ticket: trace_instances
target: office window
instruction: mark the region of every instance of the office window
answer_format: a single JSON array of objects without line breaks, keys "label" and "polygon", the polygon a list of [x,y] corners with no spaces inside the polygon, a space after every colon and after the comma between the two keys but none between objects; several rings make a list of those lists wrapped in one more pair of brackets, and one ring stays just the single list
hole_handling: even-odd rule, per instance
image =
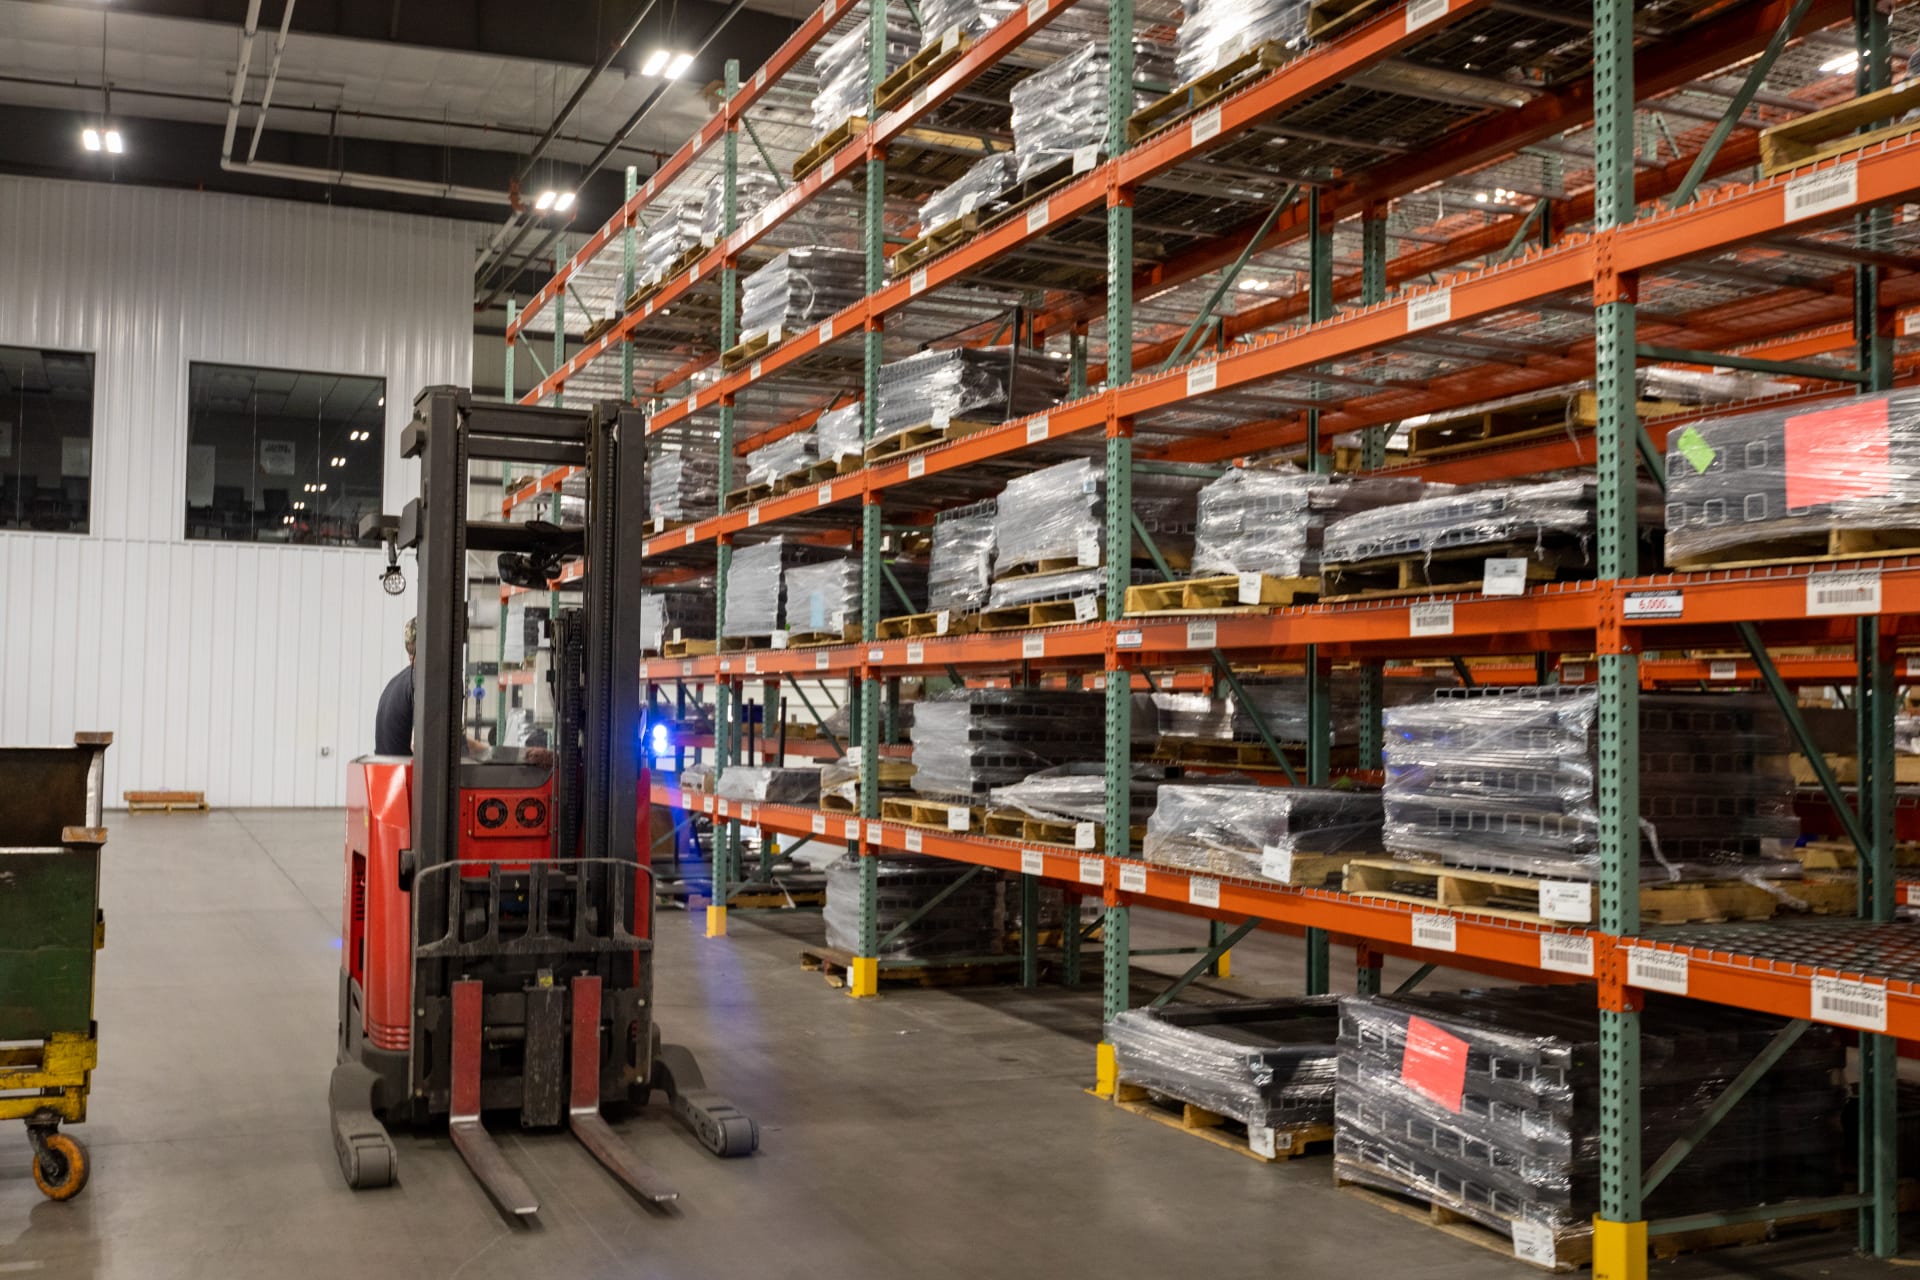
[{"label": "office window", "polygon": [[94,356],[84,353],[0,346],[0,528],[85,534],[89,528],[94,382]]},{"label": "office window", "polygon": [[190,365],[188,453],[186,471],[186,530],[188,538],[332,545],[357,544],[360,517],[381,508],[384,438],[384,378],[197,363]]}]

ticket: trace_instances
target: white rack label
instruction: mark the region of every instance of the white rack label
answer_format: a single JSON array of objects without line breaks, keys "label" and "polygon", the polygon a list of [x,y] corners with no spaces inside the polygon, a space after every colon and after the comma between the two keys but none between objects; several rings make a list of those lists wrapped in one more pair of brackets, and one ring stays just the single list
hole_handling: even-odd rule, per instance
[{"label": "white rack label", "polygon": [[697,392],[689,394],[686,398],[687,412],[690,414],[698,409],[699,405],[699,396]]},{"label": "white rack label", "polygon": [[1497,557],[1485,559],[1483,571],[1483,594],[1487,596],[1520,596],[1525,593],[1527,578],[1527,560],[1523,557]]},{"label": "white rack label", "polygon": [[970,825],[970,812],[966,807],[958,805],[951,805],[946,807],[946,828],[951,831],[966,831]]},{"label": "white rack label", "polygon": [[1049,6],[1049,0],[1029,0],[1026,9],[1026,20],[1029,25],[1037,24],[1046,16]]},{"label": "white rack label", "polygon": [[1567,935],[1547,933],[1540,936],[1540,967],[1544,970],[1592,977],[1595,971],[1593,941],[1589,935]]},{"label": "white rack label", "polygon": [[949,632],[951,619],[949,610],[940,610],[935,615],[935,621],[936,635],[945,635]]},{"label": "white rack label", "polygon": [[1145,866],[1134,864],[1125,864],[1120,867],[1119,888],[1124,892],[1144,893],[1147,887]]},{"label": "white rack label", "polygon": [[1096,856],[1084,856],[1078,859],[1078,881],[1083,884],[1100,885],[1104,883],[1104,859]]},{"label": "white rack label", "polygon": [[883,648],[870,648],[867,652],[867,659],[869,663],[875,663],[884,661],[885,657],[885,652]]},{"label": "white rack label", "polygon": [[926,270],[922,268],[913,272],[909,280],[909,288],[910,296],[917,295],[924,291],[927,283]]},{"label": "white rack label", "polygon": [[1709,662],[1709,680],[1733,680],[1737,678],[1738,670],[1736,661],[1731,660],[1714,660]]},{"label": "white rack label", "polygon": [[1097,596],[1082,596],[1074,600],[1075,621],[1084,622],[1097,619],[1099,612],[1099,601]]},{"label": "white rack label", "polygon": [[1048,438],[1049,416],[1043,414],[1029,421],[1026,426],[1025,433],[1025,441],[1029,444],[1041,442]]},{"label": "white rack label", "polygon": [[1022,659],[1028,659],[1044,657],[1045,651],[1045,641],[1043,636],[1031,635],[1023,638],[1022,647]]},{"label": "white rack label", "polygon": [[916,479],[925,476],[926,462],[925,457],[917,457],[909,460],[907,471],[909,479]]},{"label": "white rack label", "polygon": [[1632,986],[1679,995],[1687,995],[1690,960],[1686,953],[1666,951],[1654,951],[1636,947],[1629,950],[1627,956],[1627,983]]},{"label": "white rack label", "polygon": [[1044,856],[1040,850],[1032,849],[1022,849],[1021,854],[1021,872],[1025,875],[1043,875],[1045,871]]},{"label": "white rack label", "polygon": [[919,665],[924,663],[924,646],[920,643],[909,643],[906,648],[906,661],[912,665]]},{"label": "white rack label", "polygon": [[747,526],[757,526],[760,522],[760,510],[758,506],[750,507],[747,514]]},{"label": "white rack label", "polygon": [[1451,288],[1439,288],[1415,298],[1408,303],[1406,311],[1407,330],[1410,332],[1449,322],[1451,318]]},{"label": "white rack label", "polygon": [[749,654],[746,659],[745,664],[745,671],[749,674],[758,674],[758,666],[757,655]]},{"label": "white rack label", "polygon": [[728,816],[729,812],[729,805],[727,801],[723,799],[716,802],[718,816]]},{"label": "white rack label", "polygon": [[1220,887],[1218,881],[1202,877],[1192,877],[1189,881],[1189,904],[1212,908],[1218,908],[1220,900]]},{"label": "white rack label", "polygon": [[823,650],[815,654],[814,661],[814,668],[817,670],[826,670],[829,665],[828,654]]},{"label": "white rack label", "polygon": [[684,676],[690,676],[693,672],[693,662],[689,660],[681,662],[681,674]]},{"label": "white rack label", "polygon": [[[1523,1219],[1515,1219],[1511,1225],[1513,1252],[1516,1258],[1536,1265],[1552,1268],[1557,1266],[1554,1232],[1551,1226]],[[1445,0],[1437,0],[1441,9],[1446,9]]]},{"label": "white rack label", "polygon": [[1887,993],[1884,987],[1862,982],[1816,975],[1812,980],[1811,1015],[1814,1019],[1870,1032],[1885,1033],[1888,1028]]},{"label": "white rack label", "polygon": [[1261,603],[1263,583],[1263,574],[1255,573],[1238,573],[1237,596],[1239,603],[1246,605],[1257,605]]},{"label": "white rack label", "polygon": [[1076,174],[1094,169],[1098,162],[1099,143],[1085,145],[1076,149],[1073,154],[1072,161],[1072,173]]},{"label": "white rack label", "polygon": [[1566,882],[1544,881],[1539,884],[1539,913],[1549,920],[1570,923],[1589,923],[1592,919],[1592,885],[1587,882]]},{"label": "white rack label", "polygon": [[1049,218],[1048,203],[1044,199],[1028,210],[1026,217],[1026,230],[1029,235],[1037,233],[1045,228],[1048,224]]},{"label": "white rack label", "polygon": [[1913,311],[1901,317],[1901,336],[1920,336],[1920,311]]},{"label": "white rack label", "polygon": [[1456,935],[1456,921],[1451,915],[1422,914],[1412,916],[1411,944],[1424,949],[1451,952],[1457,950]]},{"label": "white rack label", "polygon": [[930,100],[930,87],[922,87],[913,94],[909,103],[909,113],[916,116],[925,110]]},{"label": "white rack label", "polygon": [[752,805],[743,803],[740,808],[739,817],[743,822],[751,822],[753,816],[754,810]]},{"label": "white rack label", "polygon": [[883,828],[878,822],[869,822],[866,829],[868,842],[877,844],[881,843],[883,838]]},{"label": "white rack label", "polygon": [[1090,821],[1083,821],[1075,823],[1074,844],[1077,849],[1088,850],[1096,847],[1096,824]]},{"label": "white rack label", "polygon": [[766,78],[766,69],[764,65],[756,71],[754,84],[756,92],[764,89]]},{"label": "white rack label", "polygon": [[1293,850],[1275,846],[1265,846],[1261,854],[1260,873],[1263,877],[1284,884],[1291,883],[1293,872]]},{"label": "white rack label", "polygon": [[1127,630],[1116,633],[1114,644],[1117,649],[1135,649],[1142,648],[1144,643],[1143,632],[1136,630]]},{"label": "white rack label", "polygon": [[858,841],[860,836],[860,821],[856,819],[844,820],[843,831],[844,838],[851,841]]},{"label": "white rack label", "polygon": [[1454,631],[1454,607],[1452,602],[1437,602],[1409,606],[1409,637],[1415,637],[1451,635]]},{"label": "white rack label", "polygon": [[1186,377],[1186,393],[1190,396],[1198,395],[1213,391],[1217,384],[1217,363],[1211,362],[1188,369]]},{"label": "white rack label", "polygon": [[1560,670],[1560,675],[1562,683],[1572,684],[1584,681],[1586,673],[1586,667],[1584,663],[1563,663]]},{"label": "white rack label", "polygon": [[1096,567],[1100,564],[1101,550],[1100,542],[1097,536],[1089,535],[1080,538],[1076,545],[1076,560],[1081,567]]},{"label": "white rack label", "polygon": [[1217,645],[1217,624],[1213,619],[1190,621],[1186,628],[1186,648],[1191,649],[1211,649]]},{"label": "white rack label", "polygon": [[818,491],[817,505],[822,506],[830,505],[833,500],[833,489],[830,482],[822,485]]},{"label": "white rack label", "polygon": [[1857,166],[1854,161],[1849,162],[1792,179],[1786,184],[1784,198],[1784,218],[1789,222],[1852,206],[1858,199]]},{"label": "white rack label", "polygon": [[1190,127],[1190,145],[1196,146],[1211,139],[1219,134],[1222,122],[1220,106],[1214,105],[1194,118]]},{"label": "white rack label", "polygon": [[1807,577],[1806,598],[1806,614],[1810,616],[1867,614],[1880,612],[1882,605],[1881,576],[1879,570],[1870,570],[1812,573]]},{"label": "white rack label", "polygon": [[817,341],[821,346],[830,342],[834,335],[834,327],[832,318],[828,318],[820,323],[817,329]]},{"label": "white rack label", "polygon": [[1626,596],[1623,602],[1623,616],[1628,619],[1669,619],[1682,617],[1684,602],[1681,591],[1670,591],[1631,593]]},{"label": "white rack label", "polygon": [[683,545],[692,545],[695,540],[695,529],[690,525],[684,532]]},{"label": "white rack label", "polygon": [[908,828],[905,833],[905,846],[907,851],[917,853],[923,851],[923,835],[918,829]]},{"label": "white rack label", "polygon": [[837,160],[833,157],[828,157],[820,167],[822,185],[830,181],[834,176]]},{"label": "white rack label", "polygon": [[723,659],[719,665],[721,673],[731,672],[732,667],[731,660],[727,659]]},{"label": "white rack label", "polygon": [[1912,906],[1920,906],[1920,884],[1908,884],[1903,887],[1903,900],[1905,905]]},{"label": "white rack label", "polygon": [[1903,668],[1903,674],[1910,677],[1915,676],[1920,676],[1920,658],[1909,658],[1904,661]]},{"label": "white rack label", "polygon": [[756,360],[750,364],[750,380],[756,381],[760,379],[762,370],[762,361]]}]

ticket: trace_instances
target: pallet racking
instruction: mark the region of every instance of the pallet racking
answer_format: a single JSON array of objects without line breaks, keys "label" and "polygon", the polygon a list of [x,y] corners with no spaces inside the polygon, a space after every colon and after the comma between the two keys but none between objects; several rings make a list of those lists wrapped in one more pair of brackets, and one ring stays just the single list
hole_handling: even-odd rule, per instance
[{"label": "pallet racking", "polygon": [[[1030,0],[865,122],[798,180],[781,163],[807,147],[799,118],[819,42],[868,22],[872,49],[885,45],[886,11],[826,0],[750,81],[730,64],[714,115],[509,321],[510,345],[551,332],[553,359],[526,398],[615,396],[647,403],[660,448],[716,448],[726,493],[735,457],[857,396],[870,438],[879,365],[932,342],[1020,342],[1067,352],[1074,394],[1053,409],[650,536],[645,553],[663,580],[711,571],[723,619],[731,547],[775,532],[860,546],[865,570],[861,644],[648,661],[645,683],[714,686],[722,769],[740,749],[733,714],[750,687],[845,681],[863,770],[860,815],[728,802],[655,783],[654,801],[714,818],[716,884],[738,871],[741,823],[867,854],[854,995],[877,990],[874,854],[916,852],[1004,870],[1101,898],[1106,1013],[1127,1008],[1128,907],[1146,903],[1210,921],[1197,973],[1253,926],[1304,934],[1312,989],[1327,989],[1332,944],[1353,948],[1361,990],[1376,989],[1383,954],[1537,981],[1596,981],[1601,1005],[1603,1193],[1593,1244],[1596,1276],[1644,1276],[1648,1237],[1709,1224],[1643,1220],[1637,993],[1653,989],[1862,1031],[1859,1191],[1808,1209],[1858,1209],[1864,1250],[1895,1252],[1894,1040],[1920,1037],[1920,948],[1894,923],[1896,800],[1891,762],[1896,650],[1920,631],[1920,556],[1666,572],[1636,563],[1635,470],[1688,422],[1726,407],[1639,420],[1635,372],[1641,364],[1741,367],[1786,379],[1776,401],[1816,401],[1912,379],[1920,274],[1910,202],[1920,197],[1920,137],[1880,135],[1784,175],[1753,181],[1759,129],[1845,95],[1848,56],[1857,93],[1888,84],[1889,24],[1912,14],[1824,0],[1652,4],[1425,0],[1365,5],[1336,34],[1131,141],[1132,35],[1173,17],[1145,0],[1108,0],[1110,130],[1096,162],[889,278],[913,199],[955,175],[949,161],[1004,134],[1006,86],[1044,59],[1040,37],[1076,7],[1071,0]],[[1259,660],[1303,663],[1322,726],[1331,664],[1362,664],[1374,718],[1362,752],[1378,763],[1378,683],[1389,660],[1510,656],[1487,679],[1594,682],[1600,696],[1602,870],[1594,928],[1558,928],[1346,894],[1184,874],[1128,859],[911,827],[879,819],[877,772],[899,678],[921,674],[1085,680],[1107,694],[1109,831],[1126,828],[1130,697],[1137,675]],[[1592,385],[1594,426],[1404,465],[1431,479],[1476,480],[1591,467],[1600,495],[1597,580],[1536,585],[1517,598],[1448,593],[1179,617],[1124,618],[1135,471],[1204,468],[1247,453],[1293,448],[1324,469],[1335,435],[1359,431],[1364,463],[1382,466],[1389,423],[1576,384]],[[1642,929],[1637,916],[1637,697],[1642,686],[1727,681],[1770,689],[1789,709],[1797,683],[1856,686],[1864,782],[1843,789],[1810,751],[1828,818],[1860,851],[1859,919]],[[1107,622],[880,641],[883,533],[994,489],[1007,474],[1079,453],[1105,461]],[[867,296],[730,368],[740,266],[834,221],[858,227]],[[631,308],[635,236],[665,197],[711,183],[725,212],[717,240]],[[781,188],[757,213],[737,207],[742,172],[760,164]],[[559,471],[506,494],[507,514],[560,490]],[[1773,654],[1787,645],[1844,648],[1853,656]],[[1759,1207],[1713,1217],[1722,1224],[1779,1214]],[[1323,749],[1305,761],[1309,781],[1329,775]],[[1100,1087],[1113,1090],[1112,1053],[1101,1047]],[[876,93],[888,70],[874,52],[868,82]],[[1713,1108],[1688,1143],[1711,1140]],[[567,333],[595,332],[568,356]]]}]

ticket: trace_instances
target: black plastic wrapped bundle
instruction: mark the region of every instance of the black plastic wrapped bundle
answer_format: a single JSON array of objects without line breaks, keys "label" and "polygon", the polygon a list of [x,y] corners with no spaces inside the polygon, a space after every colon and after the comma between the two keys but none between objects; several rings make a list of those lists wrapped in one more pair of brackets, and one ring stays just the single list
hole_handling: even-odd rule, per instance
[{"label": "black plastic wrapped bundle", "polygon": [[[991,804],[997,809],[1015,810],[1038,819],[1065,822],[1091,822],[1097,829],[1105,824],[1105,767],[1101,762],[1080,762],[1039,770],[1020,781],[991,789]],[[1143,825],[1153,810],[1161,787],[1168,785],[1164,770],[1151,765],[1133,765],[1130,786],[1130,825]]]},{"label": "black plastic wrapped bundle", "polygon": [[1104,700],[1100,693],[1041,689],[957,689],[917,703],[912,734],[915,792],[932,795],[985,797],[994,787],[1018,782],[1041,769],[1076,761],[1097,761],[1104,758]]},{"label": "black plastic wrapped bundle", "polygon": [[1381,849],[1382,804],[1379,792],[1327,788],[1213,784],[1162,787],[1147,830],[1142,853],[1148,861],[1189,870],[1247,878],[1262,878],[1264,860],[1271,850],[1286,854],[1371,853]]},{"label": "black plastic wrapped bundle", "polygon": [[1416,501],[1427,489],[1418,479],[1363,478],[1358,480],[1289,468],[1281,470],[1234,468],[1205,487],[1197,498],[1197,528],[1192,565],[1193,577],[1259,572],[1278,577],[1318,575],[1325,525],[1351,514]]},{"label": "black plastic wrapped bundle", "polygon": [[1064,396],[1066,385],[1065,363],[1034,352],[1011,353],[1007,347],[990,348],[958,348],[923,352],[881,367],[873,444],[923,425],[942,431],[957,421],[998,422],[1048,409]]},{"label": "black plastic wrapped bundle", "polygon": [[648,470],[649,516],[654,519],[679,522],[703,519],[714,515],[718,508],[718,462],[710,448],[691,451],[677,450],[664,452],[650,460]]},{"label": "black plastic wrapped bundle", "polygon": [[1333,1124],[1338,1055],[1339,997],[1321,996],[1126,1010],[1106,1025],[1106,1039],[1115,1046],[1120,1081],[1239,1120],[1251,1128],[1292,1129]]},{"label": "black plastic wrapped bundle", "polygon": [[924,201],[919,212],[919,231],[923,236],[978,209],[994,210],[1001,195],[1015,184],[1017,171],[1013,153],[1003,151],[990,154],[977,161],[963,176]]},{"label": "black plastic wrapped bundle", "polygon": [[860,252],[809,245],[782,252],[744,281],[741,299],[741,341],[748,341],[765,334],[772,343],[829,317],[864,296],[864,261]]},{"label": "black plastic wrapped bundle", "polygon": [[1596,486],[1591,480],[1567,480],[1530,484],[1480,487],[1351,515],[1329,524],[1324,533],[1323,560],[1329,564],[1350,564],[1383,557],[1427,553],[1458,547],[1558,540],[1589,545],[1593,536]]},{"label": "black plastic wrapped bundle", "polygon": [[[991,876],[977,876],[950,892],[880,950],[884,959],[945,959],[997,954],[1005,927],[999,882]],[[876,904],[879,937],[885,938],[971,870],[961,864],[933,860],[877,858],[878,894]],[[861,858],[849,854],[828,865],[823,916],[827,945],[846,952],[858,953]]]},{"label": "black plastic wrapped bundle", "polygon": [[705,591],[667,590],[645,592],[641,598],[642,651],[659,653],[667,641],[713,638],[716,621],[710,583]]}]

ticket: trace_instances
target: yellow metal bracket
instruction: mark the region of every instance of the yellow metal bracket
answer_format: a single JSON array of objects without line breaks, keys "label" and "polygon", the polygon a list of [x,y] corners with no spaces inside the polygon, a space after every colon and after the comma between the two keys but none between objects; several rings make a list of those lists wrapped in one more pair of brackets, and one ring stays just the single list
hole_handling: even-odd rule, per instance
[{"label": "yellow metal bracket", "polygon": [[1117,1060],[1115,1048],[1111,1043],[1102,1041],[1096,1047],[1096,1081],[1094,1092],[1097,1096],[1110,1098],[1115,1096],[1118,1084],[1117,1073]]},{"label": "yellow metal bracket", "polygon": [[878,995],[878,957],[853,956],[850,961],[849,980],[849,994],[854,997],[874,997]]},{"label": "yellow metal bracket", "polygon": [[706,909],[706,936],[710,938],[727,936],[727,907],[723,905],[709,905]]},{"label": "yellow metal bracket", "polygon": [[1614,1222],[1596,1216],[1593,1221],[1592,1280],[1646,1280],[1648,1273],[1648,1234],[1646,1221]]}]

